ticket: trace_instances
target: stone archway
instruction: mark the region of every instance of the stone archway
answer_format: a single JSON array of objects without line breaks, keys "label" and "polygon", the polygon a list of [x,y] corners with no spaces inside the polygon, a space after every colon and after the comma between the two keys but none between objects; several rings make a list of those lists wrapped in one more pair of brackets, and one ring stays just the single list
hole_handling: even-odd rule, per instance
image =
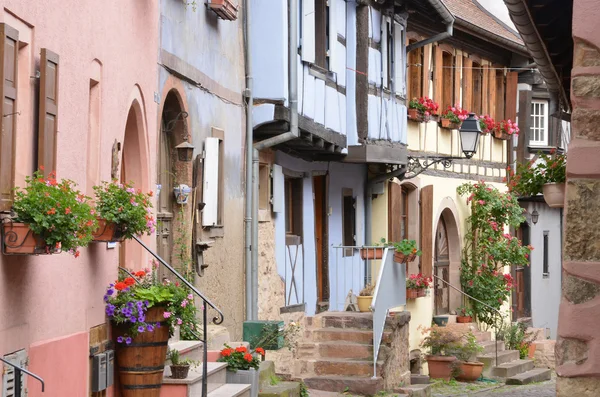
[{"label": "stone archway", "polygon": [[[436,229],[434,243],[434,267],[433,271],[435,275],[442,278],[456,288],[460,289],[461,240],[456,215],[456,209],[452,203],[446,203],[437,219]],[[462,299],[460,293],[449,287],[443,282],[434,279],[434,308],[435,314],[446,314],[451,312],[461,305]]]}]

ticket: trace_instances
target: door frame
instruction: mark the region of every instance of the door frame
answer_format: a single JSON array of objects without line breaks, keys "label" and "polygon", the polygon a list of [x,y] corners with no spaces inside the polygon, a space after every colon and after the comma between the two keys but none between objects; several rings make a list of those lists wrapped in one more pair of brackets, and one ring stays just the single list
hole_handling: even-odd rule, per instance
[{"label": "door frame", "polygon": [[325,306],[328,306],[329,300],[329,268],[328,263],[329,255],[328,246],[329,242],[328,229],[328,218],[327,214],[328,204],[328,194],[329,176],[327,172],[313,172],[312,176],[313,192],[313,204],[315,220],[315,258],[317,281],[317,303],[318,309],[326,310]]}]

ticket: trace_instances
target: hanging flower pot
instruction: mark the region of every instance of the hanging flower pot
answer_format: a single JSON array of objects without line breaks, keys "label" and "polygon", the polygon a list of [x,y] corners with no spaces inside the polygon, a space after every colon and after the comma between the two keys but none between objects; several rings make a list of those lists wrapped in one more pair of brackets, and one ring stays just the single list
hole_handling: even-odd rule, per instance
[{"label": "hanging flower pot", "polygon": [[2,225],[2,245],[3,253],[7,255],[30,255],[51,254],[55,252],[55,250],[51,250],[50,248],[41,237],[33,232],[28,225],[24,223],[7,222]]},{"label": "hanging flower pot", "polygon": [[120,242],[124,240],[124,236],[122,232],[121,227],[113,222],[108,222],[102,218],[98,218],[98,228],[93,234],[93,241],[98,242]]},{"label": "hanging flower pot", "polygon": [[383,248],[361,248],[360,251],[361,258],[364,260],[378,260],[382,259],[383,255]]},{"label": "hanging flower pot", "polygon": [[552,208],[560,208],[564,207],[565,195],[565,183],[547,183],[543,185],[543,193],[544,199],[548,206]]},{"label": "hanging flower pot", "polygon": [[401,252],[397,251],[395,251],[394,256],[394,262],[399,263],[406,263],[414,261],[416,258],[416,254],[409,254],[407,255]]},{"label": "hanging flower pot", "polygon": [[419,122],[423,122],[424,120],[424,116],[418,109],[414,108],[410,109],[408,109],[408,117],[411,121],[412,120]]},{"label": "hanging flower pot", "polygon": [[409,299],[417,299],[418,297],[418,291],[417,289],[407,288],[406,291],[406,298]]}]

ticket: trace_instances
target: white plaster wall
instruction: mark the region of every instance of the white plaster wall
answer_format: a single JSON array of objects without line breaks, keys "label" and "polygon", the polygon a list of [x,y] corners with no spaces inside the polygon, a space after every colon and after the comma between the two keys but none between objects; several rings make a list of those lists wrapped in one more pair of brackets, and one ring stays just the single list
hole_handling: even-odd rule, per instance
[{"label": "white plaster wall", "polygon": [[[537,209],[539,216],[537,224],[530,223],[530,232],[531,244],[534,248],[530,255],[531,263],[531,305],[533,328],[550,328],[550,339],[557,339],[558,311],[561,295],[562,240],[561,231],[561,209],[551,208],[543,203],[528,203],[527,211],[530,213]],[[548,276],[543,276],[543,239],[544,231],[549,231],[548,238]]]},{"label": "white plaster wall", "polygon": [[346,125],[347,143],[349,146],[358,144],[358,135],[356,121],[356,58],[356,3],[352,0],[348,0],[346,7],[346,19],[347,23],[346,27],[347,31],[345,36],[346,38],[346,63],[347,67],[346,72]]}]

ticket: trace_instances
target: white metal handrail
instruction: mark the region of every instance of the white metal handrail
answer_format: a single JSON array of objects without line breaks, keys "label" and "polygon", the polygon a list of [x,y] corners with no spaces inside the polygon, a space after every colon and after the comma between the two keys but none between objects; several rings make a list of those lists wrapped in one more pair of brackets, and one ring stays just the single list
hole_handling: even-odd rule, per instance
[{"label": "white metal handrail", "polygon": [[373,378],[377,377],[377,361],[381,343],[389,310],[395,307],[406,305],[406,264],[399,264],[394,262],[394,250],[390,248],[385,248],[378,276],[371,308],[373,312],[373,349],[374,353],[373,364],[374,373]]}]

